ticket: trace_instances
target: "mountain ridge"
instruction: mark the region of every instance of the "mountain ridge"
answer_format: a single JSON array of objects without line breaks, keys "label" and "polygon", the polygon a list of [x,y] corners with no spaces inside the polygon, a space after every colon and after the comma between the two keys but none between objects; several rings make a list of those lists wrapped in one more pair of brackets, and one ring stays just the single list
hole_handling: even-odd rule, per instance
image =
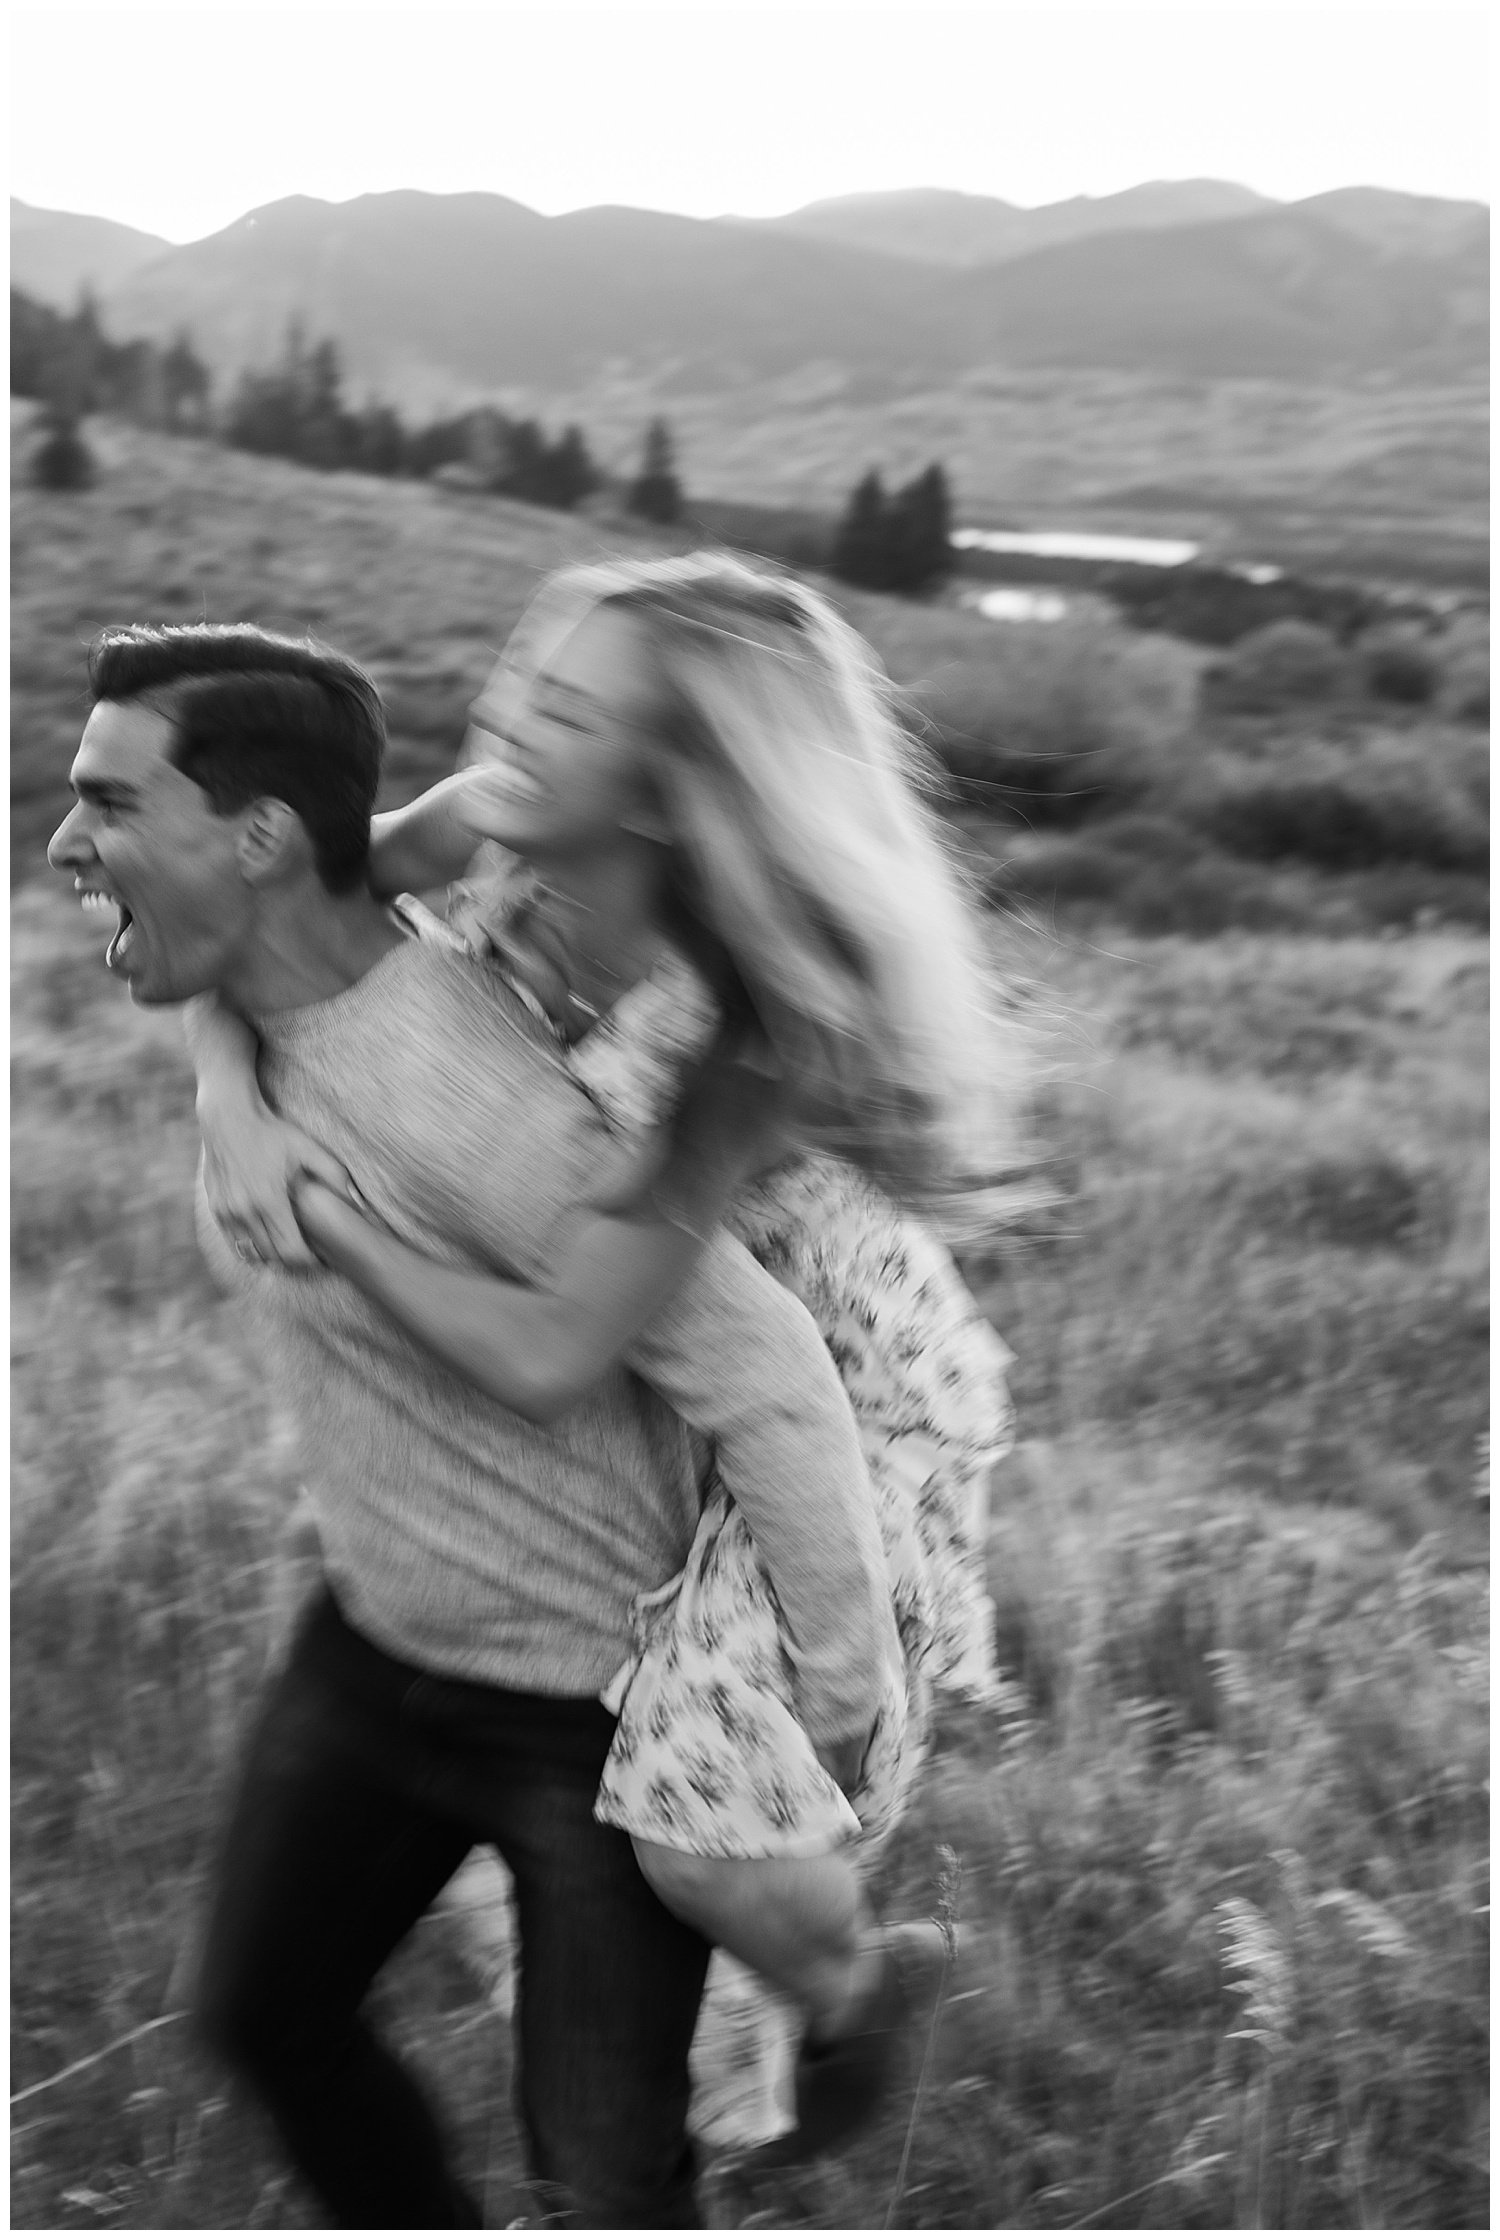
[{"label": "mountain ridge", "polygon": [[835,198],[811,204],[779,218],[750,222],[954,266],[974,267],[1097,233],[1158,228],[1202,222],[1277,206],[1271,199],[1231,182],[1202,180],[1154,181],[1105,197],[1078,196],[1033,207],[941,189],[913,189]]},{"label": "mountain ridge", "polygon": [[[487,397],[528,403],[614,375],[677,389],[726,390],[803,373],[893,397],[959,380],[988,365],[1145,369],[1180,377],[1447,379],[1484,363],[1485,208],[1358,187],[1285,205],[1222,182],[1157,182],[1112,199],[1108,225],[996,260],[965,264],[826,238],[773,221],[705,220],[608,204],[549,218],[503,196],[401,190],[334,203],[299,195],[264,205],[202,240],[143,257],[98,292],[116,334],[164,337],[185,325],[220,378],[279,357],[290,320],[338,339],[353,383],[420,410]],[[1182,209],[1181,192],[1200,197],[1190,222],[1120,225],[1121,211]],[[1252,200],[1239,215],[1208,216],[1201,190]],[[951,209],[948,190],[915,190],[918,209]],[[34,245],[40,216],[20,205]],[[849,198],[864,212],[891,199]]]}]

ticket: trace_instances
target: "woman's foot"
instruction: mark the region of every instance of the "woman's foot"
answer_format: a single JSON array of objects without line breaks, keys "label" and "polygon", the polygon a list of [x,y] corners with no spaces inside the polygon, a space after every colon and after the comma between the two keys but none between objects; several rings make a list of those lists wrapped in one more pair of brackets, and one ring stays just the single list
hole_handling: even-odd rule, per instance
[{"label": "woman's foot", "polygon": [[797,2128],[765,2151],[776,2163],[800,2161],[832,2148],[871,2121],[896,2080],[906,2028],[915,2015],[927,2020],[939,1996],[948,1948],[947,1933],[935,1922],[908,1922],[875,1932],[866,1946],[863,1965],[843,2012],[810,2028],[798,2055],[795,2074]]}]

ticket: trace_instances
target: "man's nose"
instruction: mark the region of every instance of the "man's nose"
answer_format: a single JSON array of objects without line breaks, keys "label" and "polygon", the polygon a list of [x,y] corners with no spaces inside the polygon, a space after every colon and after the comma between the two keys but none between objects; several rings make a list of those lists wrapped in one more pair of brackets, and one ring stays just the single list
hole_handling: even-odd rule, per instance
[{"label": "man's nose", "polygon": [[80,817],[80,805],[75,805],[53,835],[47,849],[47,860],[52,869],[60,871],[74,867],[85,855],[87,844]]}]

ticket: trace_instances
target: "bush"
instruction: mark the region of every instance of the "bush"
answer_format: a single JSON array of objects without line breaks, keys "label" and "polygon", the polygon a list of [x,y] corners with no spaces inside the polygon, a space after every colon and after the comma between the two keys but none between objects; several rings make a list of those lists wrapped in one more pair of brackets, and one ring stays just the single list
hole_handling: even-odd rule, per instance
[{"label": "bush", "polygon": [[1372,925],[1408,928],[1446,924],[1487,931],[1490,915],[1488,878],[1440,871],[1419,863],[1399,863],[1354,875],[1347,884],[1362,920]]},{"label": "bush", "polygon": [[1246,1193],[1246,1212],[1265,1229],[1298,1244],[1324,1244],[1352,1250],[1405,1249],[1415,1242],[1439,1194],[1434,1179],[1387,1152],[1355,1148],[1335,1154],[1302,1159],[1257,1181]]},{"label": "bush", "polygon": [[1438,680],[1437,663],[1428,648],[1419,641],[1407,636],[1382,635],[1364,640],[1359,650],[1363,661],[1365,686],[1373,697],[1399,704],[1424,705],[1433,699]]},{"label": "bush", "polygon": [[1334,871],[1362,871],[1384,864],[1419,863],[1444,872],[1483,873],[1488,863],[1487,770],[1484,755],[1457,734],[1434,726],[1415,733],[1377,737],[1352,750],[1302,745],[1294,763],[1281,763],[1266,773],[1225,757],[1207,769],[1185,807],[1195,824],[1231,854],[1264,861],[1301,860]]},{"label": "bush", "polygon": [[1211,938],[1235,928],[1270,930],[1285,924],[1288,913],[1271,888],[1265,873],[1208,851],[1168,871],[1158,868],[1138,870],[1123,894],[1121,915],[1131,930],[1145,934]]},{"label": "bush", "polygon": [[1204,695],[1213,706],[1233,713],[1273,713],[1304,702],[1328,700],[1348,682],[1348,659],[1331,632],[1317,625],[1289,618],[1268,625],[1246,636],[1228,657],[1204,673]]},{"label": "bush", "polygon": [[1181,865],[1202,855],[1202,838],[1171,816],[1140,811],[1097,821],[1090,825],[1089,838],[1138,864],[1164,867]]},{"label": "bush", "polygon": [[[1132,803],[1175,758],[1186,741],[1193,697],[1191,657],[1169,642],[1137,636],[1086,613],[1054,625],[989,626],[996,644],[993,656],[982,659],[968,653],[935,663],[908,688],[937,752],[966,795],[991,806],[1014,809],[1029,822],[1068,827],[1108,807]],[[915,665],[891,663],[898,680]]]},{"label": "bush", "polygon": [[1435,651],[1441,675],[1440,698],[1445,710],[1462,721],[1487,724],[1489,719],[1489,633],[1487,616],[1468,611],[1455,617],[1439,640]]},{"label": "bush", "polygon": [[31,456],[30,477],[36,486],[57,491],[75,491],[90,487],[95,479],[96,465],[93,453],[80,435],[76,421],[67,416],[58,415],[53,418],[43,439]]},{"label": "bush", "polygon": [[1452,712],[1462,720],[1488,725],[1490,714],[1490,690],[1487,666],[1483,673],[1463,681],[1454,689],[1450,704]]},{"label": "bush", "polygon": [[1000,901],[1021,897],[1045,905],[1058,901],[1108,901],[1117,898],[1133,876],[1133,866],[1122,856],[1093,838],[1055,836],[1030,845],[999,867],[988,883],[990,899]]}]

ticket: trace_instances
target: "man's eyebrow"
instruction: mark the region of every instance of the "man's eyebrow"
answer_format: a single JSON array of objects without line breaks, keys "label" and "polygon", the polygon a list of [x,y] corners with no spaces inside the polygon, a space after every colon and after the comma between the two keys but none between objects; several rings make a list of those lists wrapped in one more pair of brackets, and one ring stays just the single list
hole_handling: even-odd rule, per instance
[{"label": "man's eyebrow", "polygon": [[84,777],[72,779],[73,790],[80,800],[104,805],[109,804],[133,803],[139,799],[139,789],[124,780]]}]

